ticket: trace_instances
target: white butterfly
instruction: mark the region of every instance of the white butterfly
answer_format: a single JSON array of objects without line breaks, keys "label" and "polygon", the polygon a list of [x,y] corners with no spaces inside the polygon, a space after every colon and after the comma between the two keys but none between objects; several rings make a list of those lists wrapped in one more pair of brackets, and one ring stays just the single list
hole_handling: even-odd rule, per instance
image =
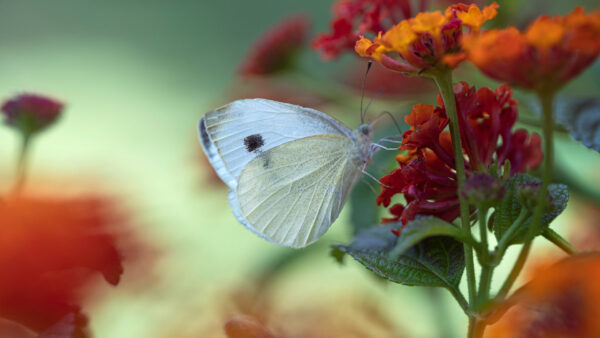
[{"label": "white butterfly", "polygon": [[199,122],[199,139],[207,156],[219,176],[230,187],[229,200],[233,213],[239,222],[259,236],[277,244],[298,248],[307,246],[320,238],[337,218],[352,188],[370,161],[373,151],[371,145],[372,127],[368,124],[361,124],[357,130],[352,131],[334,118],[314,109],[263,99],[247,99],[235,101],[207,114]]}]

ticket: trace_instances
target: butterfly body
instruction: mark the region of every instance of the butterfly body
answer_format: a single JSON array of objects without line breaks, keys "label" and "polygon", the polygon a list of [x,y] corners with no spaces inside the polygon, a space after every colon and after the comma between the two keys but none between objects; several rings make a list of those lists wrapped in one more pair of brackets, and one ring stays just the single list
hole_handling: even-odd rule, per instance
[{"label": "butterfly body", "polygon": [[307,246],[322,236],[338,216],[352,188],[369,162],[372,154],[371,141],[372,128],[366,124],[353,131],[329,116],[316,110],[279,102],[262,99],[237,100],[223,107],[208,113],[200,120],[199,129],[200,140],[206,154],[219,176],[230,187],[229,200],[233,213],[239,222],[258,235],[274,243],[297,248]]}]

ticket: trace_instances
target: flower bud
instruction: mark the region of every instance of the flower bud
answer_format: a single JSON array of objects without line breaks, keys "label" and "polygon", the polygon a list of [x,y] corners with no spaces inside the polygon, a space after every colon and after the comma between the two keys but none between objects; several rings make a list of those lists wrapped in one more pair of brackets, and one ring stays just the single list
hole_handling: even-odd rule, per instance
[{"label": "flower bud", "polygon": [[1,114],[4,115],[4,123],[7,125],[17,129],[25,135],[30,135],[46,128],[52,124],[60,115],[63,108],[63,104],[54,100],[40,95],[32,94],[21,94],[5,102],[1,108]]},{"label": "flower bud", "polygon": [[[538,203],[539,196],[542,186],[541,182],[529,182],[521,184],[516,187],[516,194],[518,199],[523,206],[530,210],[534,209]],[[551,200],[551,196],[547,195],[546,202],[544,209],[547,209],[550,205]]]},{"label": "flower bud", "polygon": [[461,188],[461,195],[465,198],[472,204],[477,205],[483,204],[488,206],[498,202],[504,197],[504,188],[500,181],[488,174],[475,174],[467,179],[465,183]]}]

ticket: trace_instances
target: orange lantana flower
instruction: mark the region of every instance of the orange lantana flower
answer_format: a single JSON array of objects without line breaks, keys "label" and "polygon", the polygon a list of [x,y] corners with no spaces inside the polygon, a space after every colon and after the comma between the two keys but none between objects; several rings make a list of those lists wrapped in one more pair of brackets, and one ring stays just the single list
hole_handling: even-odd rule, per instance
[{"label": "orange lantana flower", "polygon": [[463,40],[463,47],[468,53],[468,57],[482,72],[495,79],[528,89],[541,90],[552,90],[560,87],[577,75],[594,61],[600,52],[600,10],[585,15],[583,8],[578,7],[571,13],[565,16],[550,17],[546,15],[540,17],[528,27],[524,33],[513,27],[502,30],[491,30],[484,32],[480,35],[466,35]]},{"label": "orange lantana flower", "polygon": [[509,309],[499,321],[486,330],[485,338],[506,337],[546,337],[555,338],[578,337],[585,338],[600,337],[600,289],[597,282],[600,277],[600,254],[595,253],[571,257],[549,268],[538,268],[534,272],[532,281],[519,290],[505,304]]},{"label": "orange lantana flower", "polygon": [[478,34],[482,24],[496,16],[498,5],[494,3],[481,10],[474,4],[469,6],[461,4],[450,6],[443,15],[440,11],[419,13],[416,17],[402,21],[383,34],[380,32],[378,36],[372,40],[363,37],[355,44],[355,50],[360,56],[372,58],[388,68],[399,72],[413,73],[443,65],[455,68],[466,56],[461,49],[460,42],[464,26],[470,34]]}]

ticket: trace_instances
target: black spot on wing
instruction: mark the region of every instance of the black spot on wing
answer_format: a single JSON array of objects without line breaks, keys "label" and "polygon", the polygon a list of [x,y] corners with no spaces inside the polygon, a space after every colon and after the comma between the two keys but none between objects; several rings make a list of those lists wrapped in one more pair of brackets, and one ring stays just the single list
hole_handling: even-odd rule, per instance
[{"label": "black spot on wing", "polygon": [[259,150],[264,144],[264,140],[262,136],[259,134],[252,134],[254,135],[250,135],[245,138],[244,139],[244,144],[248,152],[251,152]]}]

